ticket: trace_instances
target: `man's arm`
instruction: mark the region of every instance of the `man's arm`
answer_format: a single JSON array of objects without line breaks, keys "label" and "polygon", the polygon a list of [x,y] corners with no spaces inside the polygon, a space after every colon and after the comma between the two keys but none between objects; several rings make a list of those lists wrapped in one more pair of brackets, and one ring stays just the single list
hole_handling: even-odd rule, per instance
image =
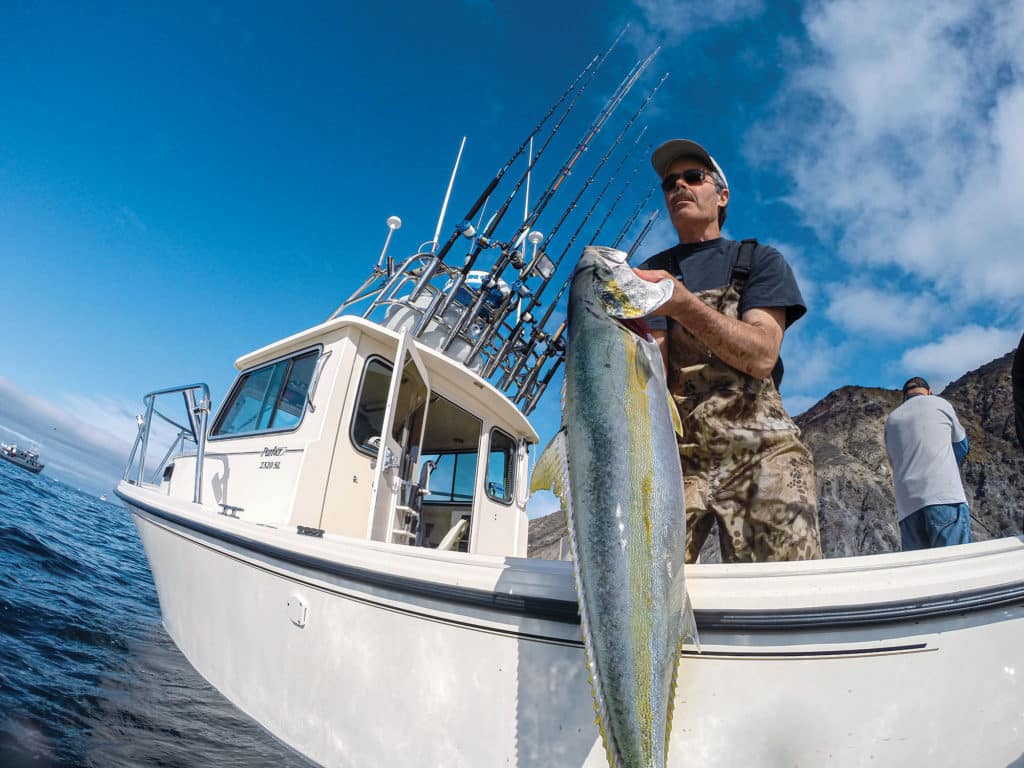
[{"label": "man's arm", "polygon": [[953,443],[952,447],[956,461],[958,466],[962,466],[969,451],[969,447],[968,438],[965,436],[961,441]]},{"label": "man's arm", "polygon": [[951,422],[951,439],[954,455],[958,466],[962,465],[965,459],[969,449],[967,433],[959,419],[953,406],[942,398],[940,399],[948,411]]},{"label": "man's arm", "polygon": [[[655,283],[666,278],[674,280],[673,297],[653,313],[672,318],[699,339],[718,357],[731,366],[759,380],[770,375],[778,359],[785,328],[785,309],[780,307],[754,308],[745,311],[739,320],[728,317],[706,305],[679,281],[663,270],[639,270],[634,270],[639,277]],[[655,334],[665,356],[665,347],[662,340]]]}]

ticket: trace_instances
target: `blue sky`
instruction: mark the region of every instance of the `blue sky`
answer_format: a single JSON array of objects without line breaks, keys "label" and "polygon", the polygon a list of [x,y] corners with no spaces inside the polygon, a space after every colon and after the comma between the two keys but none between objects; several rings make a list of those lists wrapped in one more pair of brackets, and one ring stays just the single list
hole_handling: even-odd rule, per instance
[{"label": "blue sky", "polygon": [[[469,0],[449,3],[323,4],[286,9],[273,4],[2,4],[0,14],[0,307],[8,323],[0,337],[0,440],[39,443],[52,475],[78,486],[104,491],[114,484],[132,443],[142,393],[171,384],[207,381],[218,405],[233,380],[235,357],[321,321],[357,286],[381,251],[389,214],[403,217],[391,249],[403,256],[431,238],[460,138],[468,139],[442,238],[572,78],[628,22],[631,27],[609,64],[604,88],[657,43],[664,48],[630,105],[666,71],[671,75],[641,119],[652,141],[689,137],[706,145],[726,170],[732,191],[727,235],[758,238],[779,248],[794,266],[811,311],[786,335],[784,399],[794,415],[846,383],[897,388],[910,374],[926,375],[936,388],[1014,347],[1022,329],[1024,161],[1023,8],[1014,2],[933,2],[914,4],[844,0],[808,3],[680,2],[503,3]],[[556,386],[534,419],[545,441],[558,424]],[[640,254],[671,245],[675,235],[662,219]],[[638,177],[653,186],[654,174],[645,165]],[[580,112],[597,108],[597,90]]]}]

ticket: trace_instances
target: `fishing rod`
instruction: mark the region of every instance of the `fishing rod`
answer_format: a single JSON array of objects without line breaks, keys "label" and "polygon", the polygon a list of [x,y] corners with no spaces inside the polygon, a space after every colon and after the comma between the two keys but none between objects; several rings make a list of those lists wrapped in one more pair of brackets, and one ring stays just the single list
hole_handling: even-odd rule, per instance
[{"label": "fishing rod", "polygon": [[[561,260],[577,238],[608,190],[617,178],[620,171],[638,145],[648,127],[644,126],[633,145],[622,158],[596,197],[592,205],[583,218],[559,259],[550,266],[539,287],[532,295],[530,302],[522,313],[517,316],[517,323],[512,333],[485,368],[483,374],[486,379],[493,374],[523,336],[527,324],[533,324],[533,312],[539,304],[542,295],[547,286],[556,273]],[[498,388],[503,389],[508,386],[524,365],[532,348],[531,345],[526,347],[513,365],[512,369],[502,380]],[[534,263],[546,255],[541,251],[535,251]],[[531,333],[532,337],[540,326],[535,326]]]},{"label": "fishing rod", "polygon": [[[504,388],[511,385],[522,366],[539,344],[550,338],[558,341],[565,330],[564,323],[550,337],[544,330],[563,295],[571,285],[572,275],[570,274],[564,282],[554,300],[550,303],[541,320],[536,326],[515,370],[503,379],[500,386]],[[543,366],[557,348],[557,344],[553,347],[549,345],[531,368],[530,372],[516,393],[516,402],[522,400],[534,384]],[[626,190],[638,173],[641,166],[637,165],[602,221],[590,240],[595,243],[603,228],[623,197]],[[650,191],[640,202],[623,231],[616,239],[613,247],[617,247],[624,233],[631,225],[651,195]]]},{"label": "fishing rod", "polygon": [[[641,167],[641,164],[637,164],[634,168],[629,178],[624,184],[619,193],[595,231],[591,239],[591,244],[595,244],[601,232],[627,190],[628,190]],[[650,144],[646,149],[650,150]]]},{"label": "fishing rod", "polygon": [[[562,225],[594,181],[612,154],[631,129],[636,120],[647,106],[667,77],[666,74],[649,93],[624,126],[608,148],[561,217],[548,237],[548,242]],[[513,301],[519,307],[527,294],[525,286],[521,284],[521,292],[511,293],[497,310],[490,326],[481,334],[466,359],[467,364],[471,363],[483,347],[491,340],[511,311]],[[599,194],[547,275],[543,277],[540,285],[526,310],[528,315],[537,305],[541,294],[551,280],[588,221],[598,203],[614,178],[614,173]],[[519,322],[494,358],[488,364],[484,371],[485,378],[492,374],[507,352],[518,339],[522,331],[522,322]],[[523,281],[528,277],[540,259],[545,257],[543,248],[539,248],[530,265],[526,266],[520,276]],[[620,168],[635,147],[636,143],[619,163]]]},{"label": "fishing rod", "polygon": [[[589,147],[590,143],[627,95],[660,50],[658,47],[649,56],[635,64],[623,79],[591,125],[589,130],[577,144],[573,154],[563,165],[556,177],[544,192],[531,214],[529,225],[525,222],[509,242],[515,243],[536,220],[553,197],[560,186],[571,173],[573,167],[578,159]],[[566,209],[558,223],[549,233],[541,249],[545,249],[556,233],[574,205]],[[660,81],[655,90],[662,85]],[[630,123],[636,118],[635,114]]]},{"label": "fishing rod", "polygon": [[[532,324],[532,313],[540,305],[542,296],[554,277],[566,255],[580,235],[590,218],[620,172],[632,156],[647,130],[647,126],[644,126],[629,149],[604,183],[592,205],[575,230],[562,252],[543,277],[540,287],[530,297],[529,303],[519,317],[519,321],[509,337],[483,370],[483,378],[487,378],[495,373],[510,350],[514,349],[525,330],[526,324]],[[520,355],[512,370],[501,382],[501,389],[509,385],[525,364],[526,355]],[[529,273],[537,262],[547,254],[539,250],[532,263],[523,271],[524,275]],[[640,114],[653,92],[651,93],[633,118]],[[625,133],[625,131],[615,140],[616,144]],[[601,162],[602,166],[607,158],[607,153]],[[622,190],[618,195],[622,196]]]},{"label": "fishing rod", "polygon": [[629,218],[614,240],[611,246],[613,248],[618,248],[621,242],[638,217],[642,210],[646,205],[653,193],[653,188],[651,188],[646,195],[637,205]]},{"label": "fishing rod", "polygon": [[[564,344],[561,340],[567,324],[563,321],[549,343],[543,355],[533,371],[539,373],[543,360],[557,355],[552,364],[532,395],[523,408],[524,415],[529,415],[545,392],[550,382],[564,361]],[[660,214],[660,210],[655,210],[649,217],[643,229],[628,253],[631,256],[643,241]],[[531,382],[524,383],[523,394],[527,392],[527,387]],[[517,401],[521,398],[517,394]]]},{"label": "fishing rod", "polygon": [[[497,279],[510,263],[518,268],[522,265],[513,263],[514,249],[509,245],[514,243],[532,227],[537,218],[550,201],[561,184],[568,176],[576,162],[617,107],[629,92],[660,49],[656,50],[638,64],[620,84],[613,96],[598,115],[588,131],[577,144],[570,159],[564,163],[562,169],[553,181],[544,191],[527,221],[523,223],[508,243],[502,245],[501,255],[490,271],[469,311],[456,320],[440,348],[446,352],[470,320],[478,316],[488,295],[485,289],[493,287]],[[463,268],[463,277],[473,263],[471,257]],[[450,293],[445,304],[446,309],[454,298],[454,294]]]},{"label": "fishing rod", "polygon": [[649,216],[647,221],[631,247],[627,253],[627,262],[634,254],[650,231],[660,214],[660,209],[652,212]]},{"label": "fishing rod", "polygon": [[471,221],[518,158],[526,149],[534,137],[574,90],[580,82],[594,66],[599,58],[596,54],[551,106],[548,111],[534,127],[527,137],[515,151],[503,167],[499,169],[487,186],[468,211],[445,244],[426,267],[410,294],[410,300],[417,299],[425,286],[433,276],[456,240],[468,230],[472,230]]},{"label": "fishing rod", "polygon": [[[532,170],[559,129],[618,43],[628,27],[627,25],[603,54],[588,78],[580,88],[548,136],[538,152],[533,158],[497,213],[491,219],[485,232],[477,238],[461,269],[443,299],[435,299],[412,332],[418,335],[437,312],[443,315],[447,312],[483,249],[501,244],[491,242],[491,237],[524,182],[529,179]],[[530,218],[524,214],[524,221],[519,231],[523,232],[527,231],[536,217]],[[500,275],[501,270],[493,271],[486,282],[492,282],[493,275]],[[441,349],[447,350],[450,342],[446,340]]]},{"label": "fishing rod", "polygon": [[[412,335],[420,337],[436,314],[444,315],[459,292],[481,251],[492,246],[490,238],[507,211],[512,201],[551,141],[575,106],[627,29],[627,25],[604,54],[591,61],[574,83],[587,76],[558,120],[549,133],[537,154],[533,156],[524,172],[497,212],[493,215],[482,233],[477,232],[472,226],[469,218],[464,219],[457,227],[448,244],[452,244],[459,234],[473,240],[473,245],[456,277],[446,290],[435,295],[412,330]],[[410,296],[410,300],[415,300],[440,265],[440,261],[431,262],[432,269],[424,272]],[[527,145],[531,145],[532,134],[517,151],[515,157],[519,156]],[[496,188],[497,182],[493,181],[485,191],[488,195]],[[568,95],[568,90],[554,107],[559,106]],[[441,257],[448,252],[443,250]]]},{"label": "fishing rod", "polygon": [[[564,358],[565,343],[561,340],[567,328],[567,322],[563,320],[549,341],[547,347],[522,388],[517,394],[516,403],[526,401],[522,407],[524,415],[529,415],[543,394]],[[554,364],[549,368],[544,377],[528,400],[529,388],[537,381],[543,362],[556,355]]]},{"label": "fishing rod", "polygon": [[[554,299],[548,306],[541,320],[534,327],[524,349],[519,355],[518,359],[512,370],[500,381],[499,388],[506,389],[520,372],[537,346],[548,338],[548,334],[544,330],[563,295],[570,285],[572,275],[570,274],[563,283]],[[637,164],[606,213],[604,218],[591,237],[591,243],[596,242],[604,226],[614,212],[639,171],[642,164]],[[616,175],[628,157],[627,155],[616,170]],[[636,139],[638,143],[644,132]],[[535,366],[544,363],[540,361]],[[535,372],[532,378],[536,377]]]}]

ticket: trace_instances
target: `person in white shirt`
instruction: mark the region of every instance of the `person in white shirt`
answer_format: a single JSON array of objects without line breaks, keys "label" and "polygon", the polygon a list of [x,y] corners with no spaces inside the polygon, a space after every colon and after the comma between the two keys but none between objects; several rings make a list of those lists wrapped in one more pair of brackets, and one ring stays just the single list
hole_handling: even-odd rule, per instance
[{"label": "person in white shirt", "polygon": [[966,457],[969,447],[966,433],[952,405],[943,398],[933,395],[928,383],[922,377],[912,377],[903,386],[904,402],[889,415],[885,427],[886,450],[892,470],[902,547],[903,551],[970,543],[970,515],[959,469]]}]

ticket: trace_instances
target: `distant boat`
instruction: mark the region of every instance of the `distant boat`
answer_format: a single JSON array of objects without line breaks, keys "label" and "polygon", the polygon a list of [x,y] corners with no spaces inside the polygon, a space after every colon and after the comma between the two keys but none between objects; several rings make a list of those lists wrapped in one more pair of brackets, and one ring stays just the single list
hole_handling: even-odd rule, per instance
[{"label": "distant boat", "polygon": [[102,494],[99,496],[99,500],[104,501],[104,502],[107,501],[107,496]]},{"label": "distant boat", "polygon": [[14,464],[35,474],[40,473],[45,466],[39,462],[38,450],[33,449],[19,449],[16,445],[0,443],[0,457]]}]

